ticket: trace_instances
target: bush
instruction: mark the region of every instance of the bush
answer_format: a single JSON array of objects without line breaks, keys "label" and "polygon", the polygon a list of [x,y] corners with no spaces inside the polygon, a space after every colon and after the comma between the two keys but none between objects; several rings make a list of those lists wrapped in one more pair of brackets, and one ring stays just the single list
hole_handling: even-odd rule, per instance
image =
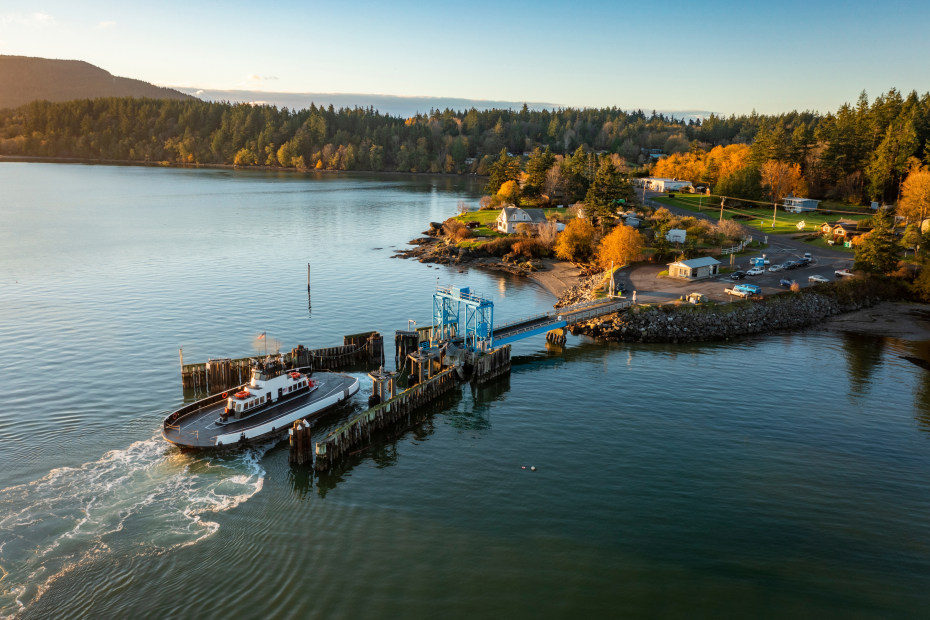
[{"label": "bush", "polygon": [[443,232],[447,238],[453,241],[458,242],[470,237],[472,235],[472,231],[462,222],[454,218],[450,218],[443,223]]},{"label": "bush", "polygon": [[481,246],[481,249],[494,256],[501,257],[511,252],[513,245],[520,239],[507,236],[509,237],[502,237],[489,241]]},{"label": "bush", "polygon": [[548,247],[538,239],[534,238],[525,238],[517,241],[512,245],[512,252],[519,254],[527,258],[539,258],[548,256],[549,252]]}]

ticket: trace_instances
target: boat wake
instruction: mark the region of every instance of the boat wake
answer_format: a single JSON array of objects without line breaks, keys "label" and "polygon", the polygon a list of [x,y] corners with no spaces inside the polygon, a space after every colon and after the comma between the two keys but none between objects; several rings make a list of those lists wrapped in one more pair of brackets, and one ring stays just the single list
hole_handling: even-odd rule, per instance
[{"label": "boat wake", "polygon": [[156,555],[194,544],[215,533],[221,526],[210,517],[236,507],[261,491],[265,473],[259,462],[264,450],[260,449],[229,456],[199,457],[181,453],[157,436],[108,453],[100,459],[75,468],[58,468],[36,481],[0,490],[0,618],[17,615],[41,598],[54,582],[70,572],[112,556]]}]

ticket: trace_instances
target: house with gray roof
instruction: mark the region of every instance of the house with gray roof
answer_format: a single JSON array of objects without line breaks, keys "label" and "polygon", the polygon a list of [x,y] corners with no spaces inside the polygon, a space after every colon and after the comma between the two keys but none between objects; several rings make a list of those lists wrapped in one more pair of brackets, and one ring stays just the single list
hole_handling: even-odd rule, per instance
[{"label": "house with gray roof", "polygon": [[715,276],[713,275],[718,275],[720,262],[711,257],[702,257],[668,264],[669,268],[669,276],[691,280]]}]

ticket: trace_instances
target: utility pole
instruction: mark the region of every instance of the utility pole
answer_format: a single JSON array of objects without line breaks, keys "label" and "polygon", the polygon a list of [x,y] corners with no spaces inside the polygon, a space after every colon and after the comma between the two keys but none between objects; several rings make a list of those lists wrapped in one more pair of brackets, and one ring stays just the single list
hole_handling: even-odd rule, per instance
[{"label": "utility pole", "polygon": [[776,221],[777,211],[777,198],[773,203],[773,215],[772,228],[774,229]]},{"label": "utility pole", "polygon": [[723,222],[723,213],[725,201],[725,197],[721,197],[721,202],[720,211],[719,222]]}]

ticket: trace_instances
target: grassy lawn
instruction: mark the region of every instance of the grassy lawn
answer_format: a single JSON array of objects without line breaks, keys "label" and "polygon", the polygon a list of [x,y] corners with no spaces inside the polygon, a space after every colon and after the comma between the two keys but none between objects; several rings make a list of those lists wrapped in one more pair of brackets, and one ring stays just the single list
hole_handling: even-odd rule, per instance
[{"label": "grassy lawn", "polygon": [[[775,219],[775,227],[772,226],[773,207],[737,208],[724,207],[724,219],[732,219],[735,214],[749,215],[752,219],[737,219],[740,223],[757,229],[766,234],[787,234],[800,232],[797,224],[801,221],[805,222],[804,231],[813,232],[824,222],[834,222],[840,219],[858,220],[868,216],[866,212],[858,213],[859,208],[830,203],[834,207],[843,213],[806,212],[802,213],[789,213],[779,209]],[[673,198],[663,197],[652,198],[657,202],[690,210],[719,214],[721,207],[706,206],[707,197],[703,197],[704,207],[700,210],[701,195],[677,195]]]},{"label": "grassy lawn", "polygon": [[[506,236],[502,233],[497,232],[496,227],[496,219],[500,213],[500,209],[490,209],[488,210],[469,211],[468,213],[456,216],[456,219],[464,223],[474,222],[478,222],[479,226],[472,230],[475,236],[495,237]],[[568,209],[548,208],[544,208],[543,211],[547,218],[553,214],[558,214],[562,216],[562,219],[571,219]]]},{"label": "grassy lawn", "polygon": [[498,237],[504,235],[496,231],[496,219],[501,211],[496,210],[486,210],[470,211],[464,214],[456,216],[456,219],[464,223],[475,222],[480,223],[477,228],[472,229],[473,235],[481,237]]}]

